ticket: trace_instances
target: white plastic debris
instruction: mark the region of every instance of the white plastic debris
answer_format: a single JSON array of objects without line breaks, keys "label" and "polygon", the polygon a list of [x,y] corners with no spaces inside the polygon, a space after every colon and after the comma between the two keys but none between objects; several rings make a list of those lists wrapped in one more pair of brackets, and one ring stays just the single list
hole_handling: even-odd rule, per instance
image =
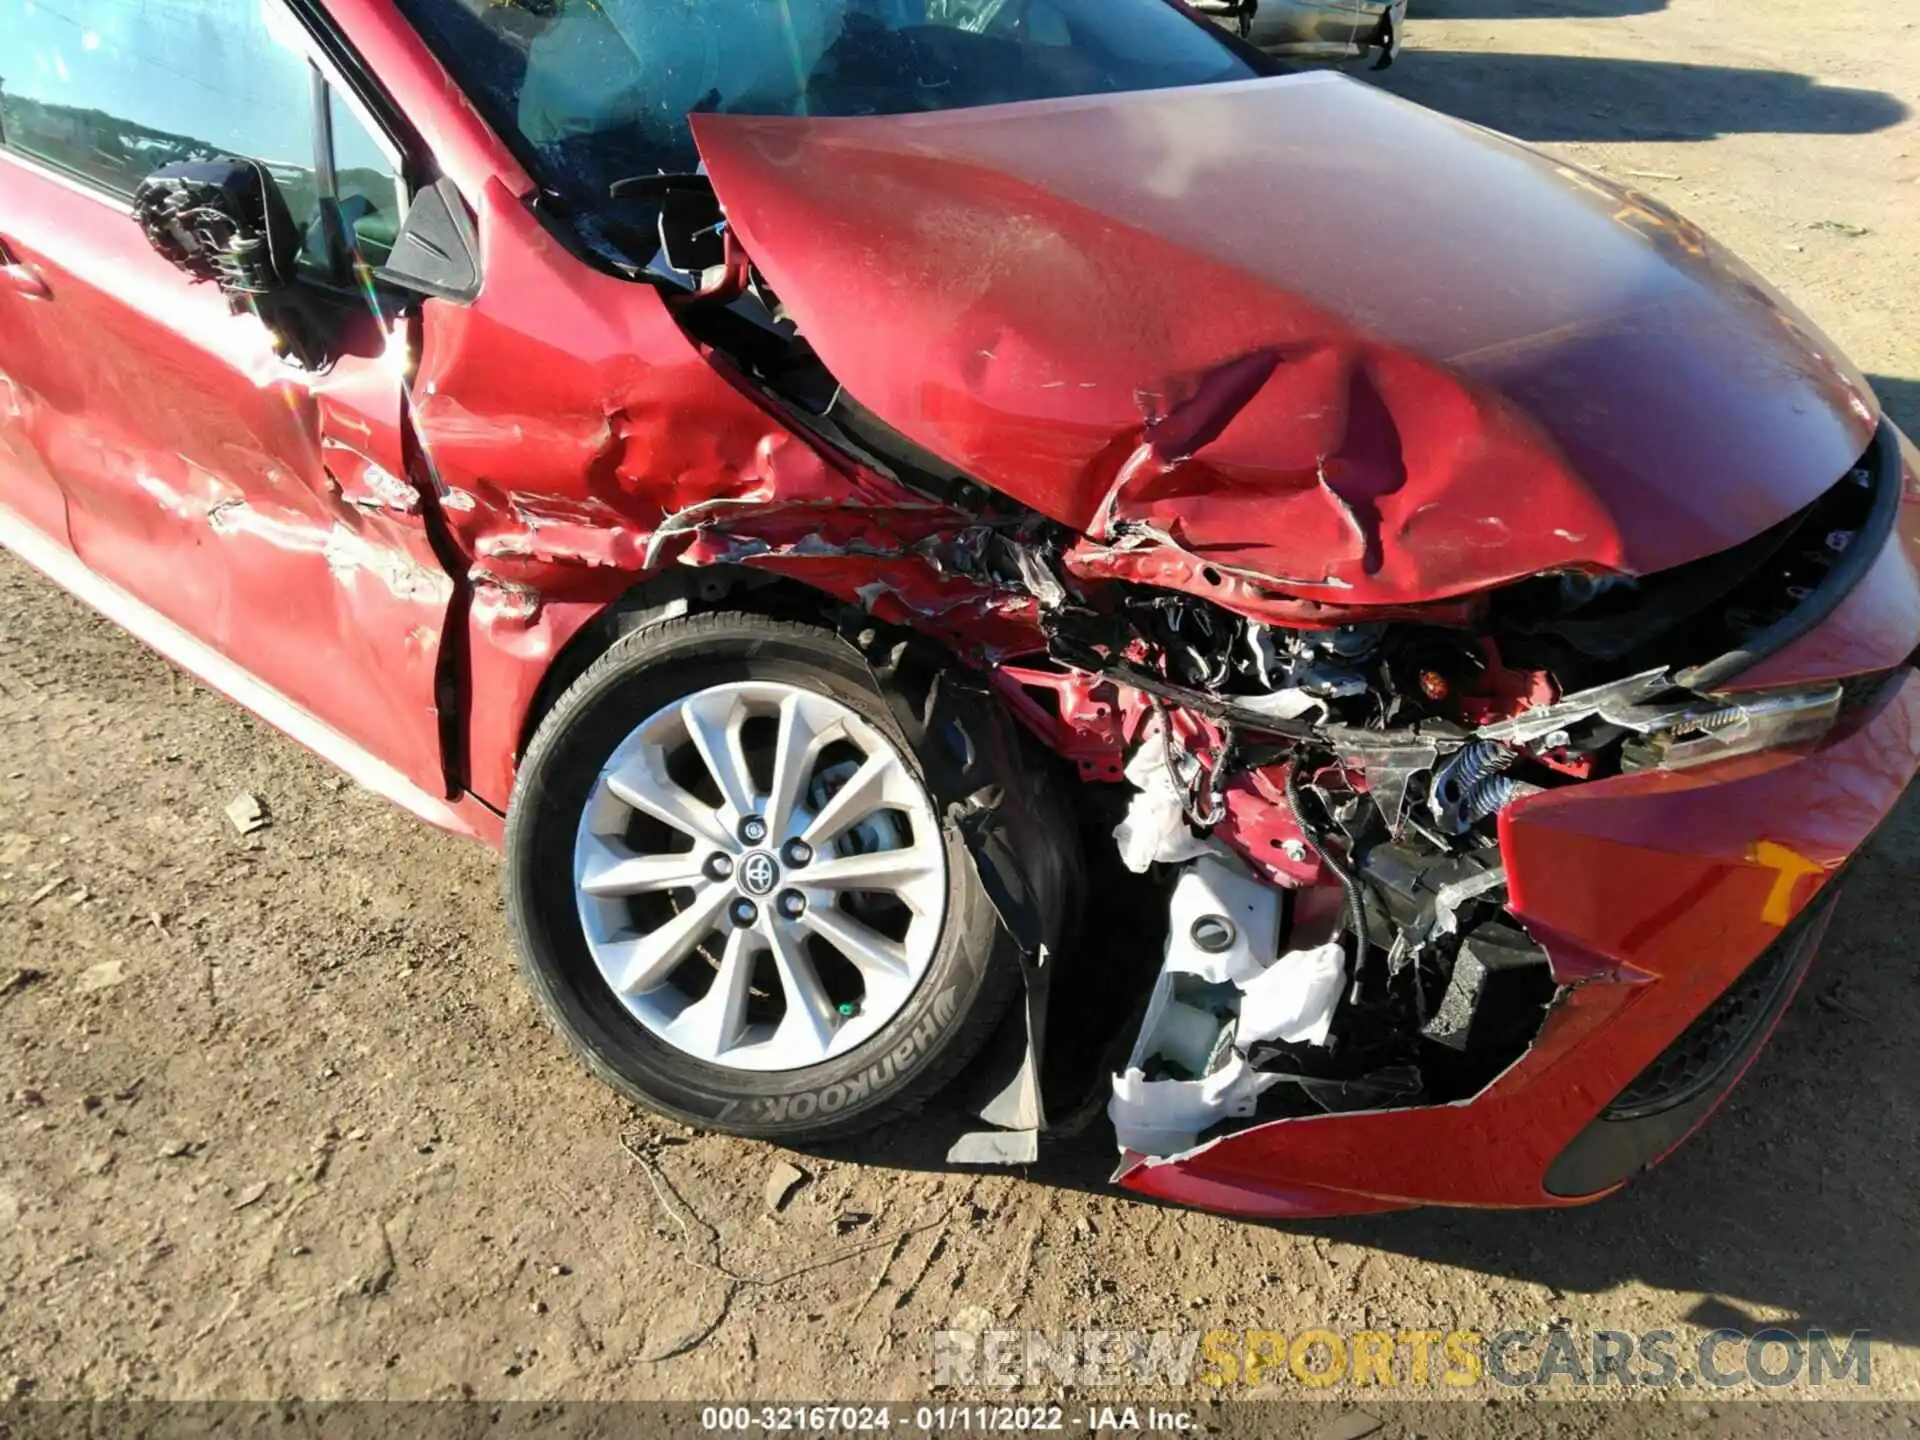
[{"label": "white plastic debris", "polygon": [[1113,832],[1123,862],[1133,873],[1145,873],[1154,862],[1175,863],[1207,855],[1212,847],[1208,841],[1193,834],[1187,818],[1183,795],[1176,787],[1169,770],[1164,727],[1154,723],[1123,772],[1136,789],[1126,817]]},{"label": "white plastic debris", "polygon": [[1262,973],[1278,949],[1281,892],[1253,878],[1222,850],[1210,850],[1181,873],[1169,901],[1169,938],[1165,969],[1217,983],[1245,981]]},{"label": "white plastic debris", "polygon": [[1242,995],[1235,1041],[1242,1048],[1258,1042],[1323,1045],[1346,981],[1346,957],[1341,943],[1331,942],[1317,948],[1291,952],[1280,957],[1260,975],[1240,984]]},{"label": "white plastic debris", "polygon": [[267,827],[271,822],[269,814],[263,801],[250,792],[242,792],[234,797],[225,808],[225,815],[238,833],[242,835],[250,835]]},{"label": "white plastic debris", "polygon": [[1131,1068],[1116,1078],[1109,1112],[1120,1148],[1146,1155],[1167,1156],[1193,1148],[1200,1133],[1227,1117],[1251,1115],[1260,1093],[1278,1081],[1280,1076],[1258,1073],[1236,1054],[1224,1068],[1198,1081],[1149,1081],[1141,1070]]},{"label": "white plastic debris", "polygon": [[[1190,864],[1177,881],[1170,904],[1167,955],[1147,1007],[1139,1037],[1123,1072],[1115,1076],[1108,1111],[1122,1149],[1161,1158],[1193,1149],[1200,1135],[1226,1119],[1254,1115],[1259,1095],[1283,1077],[1255,1070],[1246,1060],[1247,1045],[1265,1041],[1323,1044],[1345,985],[1345,954],[1339,943],[1278,955],[1282,891],[1254,879],[1222,852],[1210,852]],[[1149,1069],[1171,1075],[1149,1079]]]},{"label": "white plastic debris", "polygon": [[1298,688],[1276,689],[1260,696],[1235,698],[1236,707],[1278,719],[1298,719],[1311,717],[1315,721],[1324,720],[1329,712],[1326,701]]}]

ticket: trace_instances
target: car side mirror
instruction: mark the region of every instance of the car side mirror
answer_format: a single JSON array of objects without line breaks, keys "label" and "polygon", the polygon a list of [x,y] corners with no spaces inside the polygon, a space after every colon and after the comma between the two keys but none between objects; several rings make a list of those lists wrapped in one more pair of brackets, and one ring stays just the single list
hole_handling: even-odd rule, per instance
[{"label": "car side mirror", "polygon": [[170,162],[153,171],[135,190],[132,211],[151,245],[162,257],[195,280],[211,281],[235,302],[275,295],[291,287],[299,238],[285,201],[267,169],[257,161],[223,156],[213,160]]}]

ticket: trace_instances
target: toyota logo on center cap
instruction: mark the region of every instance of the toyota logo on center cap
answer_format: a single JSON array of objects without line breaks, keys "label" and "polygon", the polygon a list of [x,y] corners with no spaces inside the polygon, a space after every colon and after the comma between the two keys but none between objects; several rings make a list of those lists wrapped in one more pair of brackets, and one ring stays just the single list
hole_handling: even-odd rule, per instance
[{"label": "toyota logo on center cap", "polygon": [[772,856],[765,852],[752,852],[742,861],[739,873],[742,886],[748,893],[757,896],[764,896],[772,891],[778,880],[778,867]]}]

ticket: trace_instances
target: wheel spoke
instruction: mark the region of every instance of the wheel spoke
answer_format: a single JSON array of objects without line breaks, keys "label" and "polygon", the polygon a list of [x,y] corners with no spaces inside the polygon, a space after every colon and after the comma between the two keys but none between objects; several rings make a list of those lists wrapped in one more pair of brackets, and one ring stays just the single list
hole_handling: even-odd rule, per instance
[{"label": "wheel spoke", "polygon": [[887,803],[888,781],[897,762],[883,753],[875,753],[867,758],[860,767],[829,800],[803,832],[803,838],[817,849],[826,845],[852,826],[867,818]]},{"label": "wheel spoke", "polygon": [[742,741],[742,729],[747,712],[737,695],[724,692],[704,692],[685,701],[681,709],[688,733],[736,820],[753,812],[755,800],[753,784]]},{"label": "wheel spoke", "polygon": [[615,970],[614,987],[625,995],[641,995],[658,988],[711,930],[729,894],[727,887],[711,884],[696,892],[695,902],[647,934],[610,946],[602,971]]},{"label": "wheel spoke", "polygon": [[641,855],[596,837],[597,843],[583,855],[579,886],[583,892],[600,898],[620,897],[700,885],[705,878],[699,853],[694,852],[660,855]]},{"label": "wheel spoke", "polygon": [[923,878],[937,867],[938,860],[919,845],[825,859],[793,874],[793,881],[806,887],[830,890],[865,890],[892,893],[901,889],[909,882]]},{"label": "wheel spoke", "polygon": [[812,775],[815,759],[824,738],[816,732],[806,712],[806,696],[796,691],[784,697],[780,706],[771,788],[765,816],[771,837],[778,840],[787,836],[796,805]]},{"label": "wheel spoke", "polygon": [[784,991],[786,1011],[777,1033],[799,1035],[821,1055],[827,1051],[839,1021],[836,1008],[820,982],[811,959],[786,926],[777,923],[768,927],[773,959]]},{"label": "wheel spoke", "polygon": [[898,980],[909,975],[909,962],[903,947],[841,910],[831,907],[808,909],[804,919],[806,926],[829,943],[866,976],[884,980]]},{"label": "wheel spoke", "polygon": [[605,776],[608,789],[621,802],[707,844],[725,848],[731,847],[731,839],[717,812],[674,783],[652,772],[651,766],[643,761],[637,761]]},{"label": "wheel spoke", "polygon": [[716,974],[706,995],[683,1011],[669,1028],[672,1039],[694,1054],[707,1058],[717,1058],[740,1040],[751,986],[755,937],[751,930],[736,929],[730,933]]}]

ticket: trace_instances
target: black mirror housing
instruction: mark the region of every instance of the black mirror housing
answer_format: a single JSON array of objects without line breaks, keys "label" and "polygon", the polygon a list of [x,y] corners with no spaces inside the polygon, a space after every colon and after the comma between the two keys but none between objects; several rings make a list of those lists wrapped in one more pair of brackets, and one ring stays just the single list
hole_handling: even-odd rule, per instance
[{"label": "black mirror housing", "polygon": [[132,210],[150,244],[164,258],[194,279],[213,281],[222,292],[233,298],[271,296],[291,286],[299,239],[283,197],[268,171],[258,161],[222,156],[213,160],[172,162],[155,169],[136,189]]}]

